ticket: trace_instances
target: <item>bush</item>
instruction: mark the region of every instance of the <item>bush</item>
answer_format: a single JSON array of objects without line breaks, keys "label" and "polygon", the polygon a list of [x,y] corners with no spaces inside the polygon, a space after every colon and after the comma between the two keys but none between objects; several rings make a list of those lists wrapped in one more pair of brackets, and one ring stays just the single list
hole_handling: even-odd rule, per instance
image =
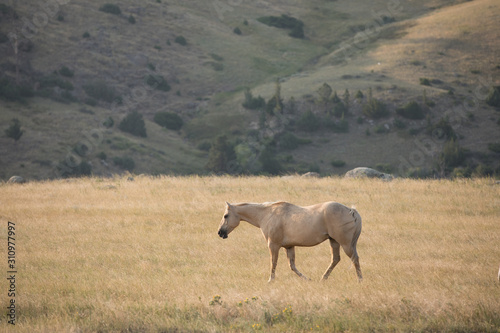
[{"label": "bush", "polygon": [[291,31],[288,35],[294,38],[304,38],[304,30],[303,32],[304,23],[300,20],[290,16],[284,14],[280,17],[276,16],[269,16],[261,17],[257,19],[260,22],[269,26],[275,27],[283,29],[290,29]]},{"label": "bush", "polygon": [[373,119],[377,119],[388,116],[389,115],[389,111],[387,109],[385,104],[378,100],[374,98],[371,98],[367,103],[363,105],[363,114]]},{"label": "bush", "polygon": [[[58,163],[57,168],[60,173],[62,177],[79,177],[90,176],[92,173],[92,165],[89,163],[85,161],[81,161],[78,165],[74,166],[69,166],[66,160],[65,161]],[[71,161],[74,162],[76,161]]]},{"label": "bush", "polygon": [[130,113],[121,121],[119,125],[119,129],[123,131],[131,134],[137,136],[143,137],[147,137],[146,129],[145,127],[145,123],[141,114],[136,111]]},{"label": "bush", "polygon": [[187,45],[187,39],[186,41],[185,37],[181,36],[177,36],[174,41],[179,44],[183,46]]},{"label": "bush", "polygon": [[133,15],[129,15],[128,20],[129,23],[134,24],[136,23],[136,20]]},{"label": "bush", "polygon": [[396,111],[397,114],[405,118],[417,120],[425,118],[425,114],[423,110],[419,104],[415,101],[411,101],[402,107],[398,108]]},{"label": "bush", "polygon": [[319,129],[321,124],[321,120],[311,111],[310,110],[304,113],[303,113],[299,120],[297,121],[297,125],[300,130],[311,132],[315,131]]},{"label": "bush", "polygon": [[120,15],[121,13],[121,11],[118,5],[107,3],[100,7],[99,10],[103,12],[116,15]]},{"label": "bush", "polygon": [[90,33],[86,31],[86,33],[85,31],[82,35],[83,38],[90,38]]},{"label": "bush", "polygon": [[62,66],[60,70],[58,71],[60,75],[67,77],[73,77],[75,73],[66,66]]},{"label": "bush", "polygon": [[441,118],[441,120],[437,123],[428,127],[427,129],[427,133],[435,138],[435,139],[445,141],[452,140],[456,140],[457,136],[454,130],[448,120],[446,119]]},{"label": "bush", "polygon": [[348,109],[345,104],[341,101],[338,101],[340,102],[334,104],[333,109],[333,115],[338,118],[342,118],[346,113],[347,115]]},{"label": "bush", "polygon": [[492,151],[492,152],[499,153],[500,153],[500,143],[489,143],[488,145],[488,149]]},{"label": "bush", "polygon": [[[64,80],[56,75],[57,74],[52,74],[50,75],[44,76],[39,79],[40,87],[40,89],[58,87],[62,89],[71,91],[74,90],[74,86],[68,81]],[[63,70],[64,73],[68,74],[69,73]]]},{"label": "bush", "polygon": [[34,96],[34,92],[29,86],[23,85],[18,85],[14,83],[9,81],[6,77],[0,80],[0,98],[10,101],[15,101],[23,103],[26,102],[26,98]]},{"label": "bush", "polygon": [[244,107],[247,109],[251,109],[251,110],[264,108],[266,105],[264,98],[259,95],[258,97],[253,97],[252,93],[248,87],[245,91],[245,100],[242,105]]},{"label": "bush", "polygon": [[150,86],[158,90],[167,92],[171,89],[170,85],[167,82],[162,75],[154,75],[150,74],[145,77],[145,82]]},{"label": "bush", "polygon": [[101,100],[105,102],[112,103],[117,96],[115,91],[113,87],[108,87],[104,81],[100,80],[96,80],[83,85],[83,88],[87,95],[92,98],[96,100]]},{"label": "bush", "polygon": [[163,127],[173,130],[179,130],[183,127],[183,122],[182,118],[178,115],[174,113],[166,112],[159,112],[155,114],[154,118],[154,122]]},{"label": "bush", "polygon": [[114,125],[114,121],[112,117],[110,116],[103,122],[103,126],[108,129],[113,127]]},{"label": "bush", "polygon": [[21,129],[21,125],[20,121],[16,118],[14,118],[13,120],[12,118],[12,123],[5,131],[6,136],[13,139],[16,141],[18,141],[21,137],[23,133],[23,132]]},{"label": "bush", "polygon": [[336,159],[331,161],[331,165],[334,167],[344,167],[346,164],[346,162],[342,160]]},{"label": "bush", "polygon": [[242,34],[242,32],[239,27],[236,27],[233,31],[235,34],[240,35]]},{"label": "bush", "polygon": [[431,83],[429,79],[427,78],[420,78],[419,81],[421,85],[430,86],[431,86]]},{"label": "bush", "polygon": [[311,143],[311,141],[307,139],[302,139],[294,135],[293,133],[289,132],[285,132],[278,136],[279,147],[284,150],[293,150],[297,148],[302,144],[306,144]]},{"label": "bush", "polygon": [[456,167],[462,164],[465,159],[465,152],[454,139],[452,139],[445,143],[443,148],[443,152],[441,153],[440,160],[446,168],[451,168]]},{"label": "bush", "polygon": [[124,156],[125,157],[114,157],[113,159],[113,163],[121,168],[130,172],[135,168],[135,162],[132,158]]},{"label": "bush", "polygon": [[491,87],[488,95],[486,99],[486,103],[491,106],[496,107],[500,107],[500,87]]}]

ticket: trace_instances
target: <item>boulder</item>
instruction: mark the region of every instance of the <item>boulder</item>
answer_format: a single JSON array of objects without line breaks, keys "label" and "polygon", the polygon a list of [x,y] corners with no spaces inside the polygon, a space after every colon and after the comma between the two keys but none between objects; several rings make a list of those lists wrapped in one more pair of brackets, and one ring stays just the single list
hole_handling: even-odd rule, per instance
[{"label": "boulder", "polygon": [[345,175],[346,178],[378,178],[389,181],[393,179],[393,175],[380,172],[374,169],[365,167],[359,167],[348,171]]},{"label": "boulder", "polygon": [[300,177],[313,178],[318,178],[320,177],[319,173],[315,172],[308,172],[304,174]]},{"label": "boulder", "polygon": [[25,183],[25,179],[23,177],[19,176],[13,176],[6,182],[9,183],[17,183],[22,184],[20,183]]}]

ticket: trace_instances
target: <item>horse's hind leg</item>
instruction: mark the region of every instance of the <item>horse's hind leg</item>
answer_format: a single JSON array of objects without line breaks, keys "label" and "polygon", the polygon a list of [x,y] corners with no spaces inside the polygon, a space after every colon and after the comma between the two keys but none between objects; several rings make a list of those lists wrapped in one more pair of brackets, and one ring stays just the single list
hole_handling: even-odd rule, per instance
[{"label": "horse's hind leg", "polygon": [[336,241],[334,239],[330,238],[330,243],[332,255],[332,260],[330,265],[323,275],[322,280],[327,280],[331,272],[334,268],[340,261],[340,244]]},{"label": "horse's hind leg", "polygon": [[300,277],[307,280],[308,278],[305,276],[300,272],[298,270],[295,265],[295,248],[293,247],[286,249],[287,257],[289,261],[290,268]]},{"label": "horse's hind leg", "polygon": [[345,251],[346,255],[350,257],[356,269],[357,276],[360,283],[363,280],[360,266],[359,261],[359,257],[357,253],[356,248],[356,247],[349,246],[351,245],[345,246],[343,244],[344,253]]}]

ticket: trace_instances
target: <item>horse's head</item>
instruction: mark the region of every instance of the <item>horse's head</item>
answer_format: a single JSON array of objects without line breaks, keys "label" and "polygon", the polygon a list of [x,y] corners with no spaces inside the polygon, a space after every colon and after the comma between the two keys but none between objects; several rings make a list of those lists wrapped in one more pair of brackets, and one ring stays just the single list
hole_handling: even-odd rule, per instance
[{"label": "horse's head", "polygon": [[228,237],[229,233],[235,229],[239,224],[240,223],[240,219],[239,215],[235,212],[235,210],[233,206],[226,202],[227,206],[219,227],[218,234],[220,237],[224,239]]}]

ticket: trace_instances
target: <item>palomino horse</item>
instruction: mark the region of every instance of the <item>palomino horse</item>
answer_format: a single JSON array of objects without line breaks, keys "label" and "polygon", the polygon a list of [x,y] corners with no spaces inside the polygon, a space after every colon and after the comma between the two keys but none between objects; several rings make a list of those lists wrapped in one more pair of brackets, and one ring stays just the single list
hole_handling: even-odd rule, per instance
[{"label": "palomino horse", "polygon": [[239,225],[240,221],[245,221],[261,229],[269,247],[271,258],[271,273],[269,282],[274,281],[279,251],[281,247],[286,249],[290,267],[298,276],[307,279],[295,266],[295,246],[304,246],[308,247],[317,245],[328,239],[331,245],[332,259],[331,264],[323,275],[321,280],[326,280],[340,260],[340,246],[351,259],[355,266],[359,282],[362,277],[356,245],[361,232],[362,222],[358,212],[341,204],[333,202],[327,202],[306,207],[301,207],[285,202],[265,203],[261,204],[243,203],[233,205],[226,202],[227,206],[217,234],[224,239]]}]

